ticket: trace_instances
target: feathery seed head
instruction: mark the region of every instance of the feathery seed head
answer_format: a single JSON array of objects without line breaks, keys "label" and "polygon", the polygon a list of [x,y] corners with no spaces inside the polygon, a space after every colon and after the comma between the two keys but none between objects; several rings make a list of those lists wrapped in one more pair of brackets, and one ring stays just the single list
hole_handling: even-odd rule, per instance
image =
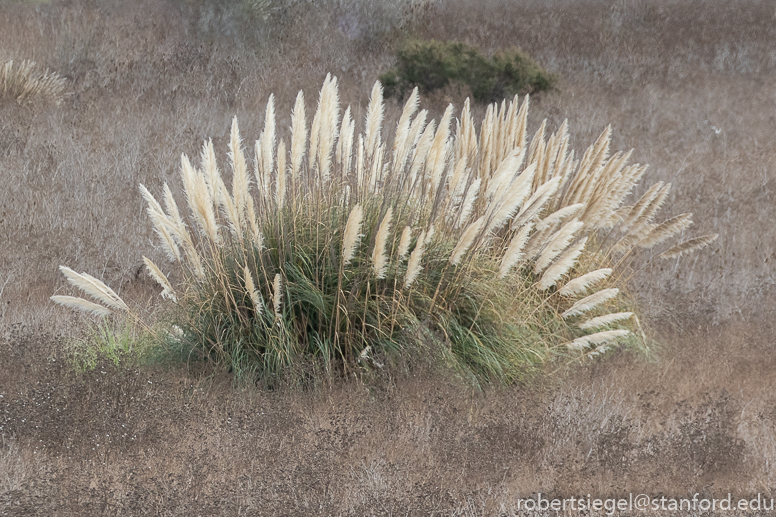
[{"label": "feathery seed head", "polygon": [[593,318],[579,325],[579,329],[586,330],[607,326],[626,320],[631,319],[635,313],[629,312],[619,312],[617,313],[613,313]]},{"label": "feathery seed head", "polygon": [[103,306],[78,297],[58,295],[49,297],[51,300],[58,304],[71,308],[76,309],[102,317],[110,315],[111,311],[107,308]]},{"label": "feathery seed head", "polygon": [[254,307],[254,311],[258,314],[263,310],[264,306],[263,300],[261,295],[256,288],[253,278],[248,268],[244,266],[243,273],[246,291],[252,302]]},{"label": "feathery seed head", "polygon": [[408,289],[413,283],[422,269],[421,262],[422,256],[424,252],[426,240],[426,232],[422,231],[417,240],[416,245],[410,256],[405,277],[404,288]]},{"label": "feathery seed head", "polygon": [[412,232],[410,226],[405,226],[400,239],[398,250],[398,259],[399,261],[403,260],[406,256],[408,252],[411,240]]},{"label": "feathery seed head", "polygon": [[360,204],[357,204],[351,211],[347,220],[344,233],[343,242],[343,265],[348,265],[352,259],[359,242],[362,236],[360,233],[361,224],[363,219],[363,210]]},{"label": "feathery seed head", "polygon": [[107,306],[118,310],[129,311],[128,307],[124,302],[114,291],[101,281],[85,273],[79,274],[62,264],[59,268],[70,283],[95,299]]},{"label": "feathery seed head", "polygon": [[660,257],[664,259],[679,258],[685,255],[706,247],[718,239],[719,234],[710,234],[685,241],[674,246],[661,254]]},{"label": "feathery seed head", "polygon": [[484,226],[485,220],[483,216],[468,226],[461,236],[451,254],[449,261],[454,266],[459,264],[464,255],[469,249],[475,241]]},{"label": "feathery seed head", "polygon": [[581,239],[576,243],[567,248],[564,252],[560,254],[556,261],[546,269],[541,279],[537,284],[537,288],[541,290],[545,290],[556,285],[563,275],[567,274],[569,270],[574,267],[587,242],[588,238],[587,236]]},{"label": "feathery seed head", "polygon": [[273,286],[274,302],[274,309],[276,320],[279,320],[281,316],[282,290],[281,289],[281,276],[278,272],[274,278]]},{"label": "feathery seed head", "polygon": [[608,277],[612,272],[612,268],[602,268],[597,270],[587,273],[568,282],[559,292],[562,296],[575,296],[583,293],[592,285]]},{"label": "feathery seed head", "polygon": [[[566,345],[569,349],[576,350],[582,350],[594,346],[599,346],[612,341],[618,338],[624,337],[630,334],[630,331],[623,329],[618,329],[616,330],[604,331],[589,335],[580,337],[571,342]],[[599,354],[605,350],[599,350]]]},{"label": "feathery seed head", "polygon": [[297,180],[300,172],[306,149],[307,137],[307,131],[305,113],[304,95],[301,90],[297,96],[291,117],[292,122],[291,131],[291,173],[292,185],[296,185]]},{"label": "feathery seed head", "polygon": [[565,319],[582,314],[591,310],[601,304],[617,296],[619,292],[619,288],[611,288],[607,289],[604,289],[580,300],[562,314],[562,317]]},{"label": "feathery seed head", "polygon": [[507,275],[514,265],[520,261],[523,255],[522,252],[524,247],[533,228],[533,223],[528,223],[523,226],[520,229],[511,240],[502,258],[499,274],[499,278],[503,278]]},{"label": "feathery seed head", "polygon": [[390,229],[393,212],[393,208],[391,205],[388,209],[377,231],[375,247],[372,254],[373,268],[376,278],[381,279],[385,277],[385,272],[387,265],[386,245]]},{"label": "feathery seed head", "polygon": [[156,265],[149,259],[143,255],[143,260],[149,273],[163,289],[161,296],[169,299],[176,303],[177,303],[177,298],[174,290],[168,279]]}]

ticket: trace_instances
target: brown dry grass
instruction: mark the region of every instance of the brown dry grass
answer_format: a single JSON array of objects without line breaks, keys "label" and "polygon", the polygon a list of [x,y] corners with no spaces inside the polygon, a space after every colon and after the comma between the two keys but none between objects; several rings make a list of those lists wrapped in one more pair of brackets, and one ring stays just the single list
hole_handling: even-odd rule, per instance
[{"label": "brown dry grass", "polygon": [[[680,262],[647,262],[648,253],[637,256],[631,286],[664,345],[653,364],[624,355],[565,374],[560,381],[537,380],[535,385],[472,394],[442,379],[404,378],[324,387],[313,393],[235,391],[227,380],[178,369],[98,370],[75,378],[62,365],[61,336],[74,332],[81,323],[48,302],[51,292],[64,285],[56,266],[64,263],[105,280],[126,299],[150,300],[158,291],[143,271],[142,253],[154,239],[136,183],[158,192],[164,182],[177,185],[179,152],[196,155],[203,138],[213,137],[216,148],[227,148],[231,116],[238,115],[244,134],[259,134],[267,95],[275,91],[277,113],[289,114],[298,88],[314,93],[328,71],[339,75],[342,103],[354,106],[353,119],[364,120],[372,82],[391,61],[392,38],[378,43],[360,34],[359,14],[313,10],[244,35],[226,22],[208,27],[194,4],[145,0],[136,3],[75,1],[49,4],[0,3],[0,61],[25,56],[66,77],[70,93],[59,107],[0,105],[0,167],[5,179],[0,195],[0,273],[4,366],[0,373],[0,471],[0,507],[10,515],[187,514],[427,514],[490,515],[509,510],[517,494],[623,493],[632,490],[671,494],[773,491],[776,423],[773,348],[776,156],[773,143],[776,103],[773,6],[766,2],[637,0],[603,1],[498,2],[449,1],[419,30],[418,36],[462,39],[487,51],[518,45],[561,78],[560,91],[533,100],[529,132],[546,116],[553,131],[568,117],[574,149],[588,146],[609,122],[614,128],[614,149],[636,148],[632,161],[651,164],[643,183],[673,182],[666,216],[692,211],[697,233],[720,233],[719,244]],[[439,118],[448,100],[461,107],[465,92],[449,90],[423,102]],[[386,120],[395,127],[399,106],[386,110]],[[163,264],[162,249],[148,257]]]}]

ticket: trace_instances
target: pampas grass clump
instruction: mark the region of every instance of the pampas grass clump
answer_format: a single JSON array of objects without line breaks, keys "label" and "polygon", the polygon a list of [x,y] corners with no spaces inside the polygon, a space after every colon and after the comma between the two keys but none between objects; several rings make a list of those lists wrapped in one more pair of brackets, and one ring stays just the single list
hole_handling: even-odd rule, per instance
[{"label": "pampas grass clump", "polygon": [[[457,120],[450,105],[438,122],[419,109],[417,88],[408,99],[390,142],[384,140],[382,86],[375,83],[360,135],[349,109],[341,110],[336,77],[327,77],[310,120],[302,91],[298,95],[287,136],[276,128],[274,97],[269,96],[264,126],[249,163],[236,118],[233,122],[226,171],[219,168],[211,141],[204,142],[198,168],[182,155],[181,170],[186,218],[168,185],[162,189],[163,206],[146,187],[140,186],[162,250],[181,270],[175,285],[146,257],[146,265],[174,306],[174,323],[181,329],[180,342],[204,357],[237,371],[266,376],[313,361],[345,373],[397,354],[432,357],[474,379],[508,382],[556,356],[593,357],[626,340],[637,344],[643,336],[625,298],[617,284],[632,252],[664,243],[691,223],[687,214],[660,224],[654,221],[670,187],[659,183],[631,206],[624,205],[646,168],[628,163],[629,153],[610,153],[610,128],[579,157],[570,148],[566,123],[548,137],[544,122],[530,141],[526,132],[529,98],[490,105],[482,123],[476,126],[467,100]],[[93,278],[63,269],[71,283],[84,290],[107,311],[121,308],[112,291]],[[663,256],[679,256],[709,243],[716,236],[706,236],[669,249]],[[100,314],[90,301],[55,296],[56,302]]]},{"label": "pampas grass clump", "polygon": [[0,97],[13,99],[20,104],[27,104],[38,98],[45,98],[58,104],[61,102],[65,87],[65,80],[55,72],[41,71],[35,62],[26,60],[18,64],[11,60],[0,66]]}]

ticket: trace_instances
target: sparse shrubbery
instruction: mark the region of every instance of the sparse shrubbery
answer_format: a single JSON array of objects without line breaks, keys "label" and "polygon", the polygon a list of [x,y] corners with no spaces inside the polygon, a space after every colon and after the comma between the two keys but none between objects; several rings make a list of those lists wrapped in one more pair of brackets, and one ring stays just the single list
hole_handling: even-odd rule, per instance
[{"label": "sparse shrubbery", "polygon": [[[526,132],[528,99],[490,106],[478,132],[466,103],[453,131],[453,106],[449,106],[438,123],[418,109],[418,90],[410,94],[391,143],[383,141],[383,90],[378,82],[372,92],[363,132],[359,135],[349,107],[341,114],[336,78],[328,77],[321,91],[317,110],[308,126],[303,93],[298,94],[289,137],[277,133],[273,96],[268,101],[263,132],[255,144],[252,175],[235,118],[232,125],[229,158],[231,189],[225,183],[211,142],[204,143],[199,169],[182,156],[182,180],[189,217],[185,219],[169,186],[164,186],[161,203],[141,184],[151,220],[169,259],[181,266],[181,280],[173,285],[157,265],[145,258],[148,269],[175,307],[164,337],[241,374],[271,375],[311,361],[339,371],[376,367],[395,354],[430,357],[477,380],[512,381],[534,367],[561,355],[574,358],[598,356],[625,339],[637,345],[643,338],[636,316],[620,293],[620,275],[613,273],[634,250],[662,245],[692,224],[688,213],[656,225],[655,218],[671,187],[659,182],[632,206],[623,205],[646,168],[627,163],[631,153],[609,153],[609,129],[578,159],[570,148],[566,124],[547,138],[544,122],[529,143]],[[62,268],[69,281],[100,303],[55,295],[56,302],[103,315],[115,310],[131,314],[125,303],[100,280]],[[701,248],[717,236],[708,236],[675,245],[661,255],[668,258]]]},{"label": "sparse shrubbery", "polygon": [[447,42],[410,40],[397,51],[397,63],[395,67],[380,76],[386,96],[397,96],[401,98],[417,86],[423,94],[445,87],[451,82],[467,86],[476,100],[484,102],[492,102],[518,94],[532,93],[550,89],[554,86],[556,79],[525,54],[517,49],[511,49],[500,52],[491,58],[485,56],[476,49],[459,42]]},{"label": "sparse shrubbery", "polygon": [[58,104],[61,102],[65,87],[65,80],[55,72],[41,71],[35,62],[25,60],[18,64],[11,60],[0,66],[0,98],[12,99],[21,104],[27,104],[38,98],[45,98]]}]

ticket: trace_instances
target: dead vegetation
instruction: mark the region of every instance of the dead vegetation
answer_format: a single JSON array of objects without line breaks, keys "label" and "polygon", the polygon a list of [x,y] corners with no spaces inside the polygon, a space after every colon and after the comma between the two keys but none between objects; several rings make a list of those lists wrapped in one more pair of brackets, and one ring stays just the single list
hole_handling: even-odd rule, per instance
[{"label": "dead vegetation", "polygon": [[[315,393],[234,391],[230,381],[201,372],[154,368],[125,371],[100,367],[79,378],[62,365],[63,336],[76,334],[82,323],[50,305],[49,295],[65,285],[57,268],[62,263],[106,281],[122,298],[144,306],[161,291],[143,269],[143,256],[154,240],[136,184],[160,193],[164,182],[177,185],[181,152],[197,156],[204,137],[225,150],[232,116],[238,116],[243,134],[260,135],[268,93],[275,92],[277,113],[289,114],[298,88],[316,92],[328,71],[338,75],[342,102],[352,106],[354,120],[364,120],[373,81],[391,62],[393,40],[387,31],[381,45],[363,35],[362,12],[309,10],[250,32],[228,31],[228,19],[206,25],[201,13],[183,1],[138,2],[1,3],[0,59],[28,57],[67,78],[70,93],[59,106],[0,104],[0,169],[6,177],[0,196],[0,292],[5,366],[0,371],[0,468],[0,500],[7,514],[135,514],[153,510],[168,514],[297,513],[490,515],[509,511],[517,494],[645,491],[681,494],[773,491],[772,465],[776,459],[772,338],[775,167],[773,148],[774,104],[773,10],[766,2],[670,2],[663,0],[603,2],[453,2],[415,29],[418,37],[465,41],[490,54],[503,47],[520,47],[559,78],[558,92],[532,99],[531,135],[545,117],[552,132],[568,117],[572,147],[585,148],[611,123],[614,149],[636,149],[631,161],[651,164],[637,195],[659,180],[673,185],[666,199],[667,218],[691,211],[699,233],[720,233],[714,252],[652,263],[648,250],[635,257],[630,286],[664,345],[653,364],[624,355],[565,374],[563,381],[472,394],[439,378],[421,382],[406,378],[320,387]],[[466,93],[448,89],[422,100],[437,119],[450,101],[461,107]],[[402,107],[387,105],[385,122],[395,128]],[[158,265],[166,260],[160,248],[146,255]],[[276,125],[289,128],[292,120],[283,114]],[[473,106],[472,115],[481,120],[486,108]]]}]

